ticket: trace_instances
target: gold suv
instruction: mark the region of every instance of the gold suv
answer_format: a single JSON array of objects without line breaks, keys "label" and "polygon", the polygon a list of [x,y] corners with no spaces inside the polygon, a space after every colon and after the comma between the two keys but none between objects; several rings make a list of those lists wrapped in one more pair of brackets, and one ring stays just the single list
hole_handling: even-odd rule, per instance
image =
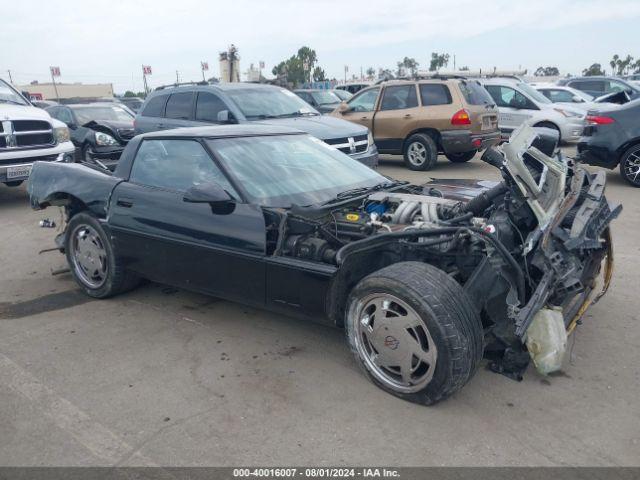
[{"label": "gold suv", "polygon": [[449,160],[457,163],[469,161],[479,151],[498,143],[500,139],[497,108],[491,96],[477,81],[454,78],[444,79],[435,79],[410,81],[404,80],[390,81],[361,90],[352,98],[338,107],[330,115],[354,122],[369,128],[380,153],[403,154],[406,165],[412,170],[428,170],[434,167],[438,153],[444,153]]}]

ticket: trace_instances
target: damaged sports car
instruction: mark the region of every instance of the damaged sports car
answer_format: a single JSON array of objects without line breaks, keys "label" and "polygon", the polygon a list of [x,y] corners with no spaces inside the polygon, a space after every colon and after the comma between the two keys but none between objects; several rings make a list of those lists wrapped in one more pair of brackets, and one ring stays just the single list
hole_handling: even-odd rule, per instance
[{"label": "damaged sports car", "polygon": [[519,379],[531,359],[541,373],[560,369],[568,334],[575,328],[587,308],[605,292],[612,275],[612,246],[609,225],[622,209],[606,201],[604,173],[591,174],[558,152],[556,132],[523,126],[501,150],[489,149],[482,158],[501,172],[502,181],[435,181],[421,186],[390,180],[317,139],[296,130],[255,124],[170,130],[142,135],[130,140],[113,174],[94,165],[35,163],[28,188],[33,209],[61,206],[66,224],[55,240],[79,286],[91,297],[106,298],[134,288],[142,278],[341,327],[357,361],[374,384],[394,395],[421,404],[434,404],[459,390],[472,378],[484,356],[492,370]]}]

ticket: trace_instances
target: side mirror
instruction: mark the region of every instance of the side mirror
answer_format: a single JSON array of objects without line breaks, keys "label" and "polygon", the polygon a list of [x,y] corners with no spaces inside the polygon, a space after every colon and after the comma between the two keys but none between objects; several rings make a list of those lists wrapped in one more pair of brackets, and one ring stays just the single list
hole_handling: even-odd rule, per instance
[{"label": "side mirror", "polygon": [[235,123],[235,119],[232,113],[228,110],[222,110],[218,112],[217,116],[217,120],[219,123],[223,123],[227,124],[231,123]]},{"label": "side mirror", "polygon": [[234,203],[234,199],[217,183],[205,183],[207,184],[196,185],[188,189],[183,196],[183,201],[190,203],[228,204],[230,203]]},{"label": "side mirror", "polygon": [[351,111],[351,107],[344,101],[340,103],[340,104],[338,107],[338,112],[342,114],[346,113],[350,111]]}]

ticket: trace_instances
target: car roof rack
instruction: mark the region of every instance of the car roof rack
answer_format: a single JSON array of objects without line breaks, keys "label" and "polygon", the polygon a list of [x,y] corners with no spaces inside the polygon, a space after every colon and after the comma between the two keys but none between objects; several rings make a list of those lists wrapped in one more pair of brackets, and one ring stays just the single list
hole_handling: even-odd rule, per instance
[{"label": "car roof rack", "polygon": [[210,83],[206,81],[192,81],[190,82],[185,82],[169,84],[156,87],[155,90],[162,90],[167,88],[171,88],[185,86],[201,85],[200,86],[206,85],[210,85]]}]

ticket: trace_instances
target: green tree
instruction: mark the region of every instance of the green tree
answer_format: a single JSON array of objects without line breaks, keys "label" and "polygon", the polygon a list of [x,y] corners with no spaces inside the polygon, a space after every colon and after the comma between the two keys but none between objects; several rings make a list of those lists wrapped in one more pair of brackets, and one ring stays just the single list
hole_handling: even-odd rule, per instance
[{"label": "green tree", "polygon": [[468,66],[463,66],[458,69],[461,71],[468,71],[470,70]]},{"label": "green tree", "polygon": [[560,75],[559,70],[557,67],[544,67],[540,66],[542,67],[538,67],[534,73],[534,76],[558,76]]},{"label": "green tree", "polygon": [[432,52],[430,64],[429,71],[438,71],[439,69],[448,65],[450,56],[446,53],[444,54],[440,54],[436,52]]},{"label": "green tree", "polygon": [[315,82],[319,82],[326,81],[326,76],[324,71],[321,67],[317,66],[316,66],[313,71],[312,77]]},{"label": "green tree", "polygon": [[397,63],[398,71],[398,76],[402,76],[407,74],[408,71],[413,77],[417,73],[417,69],[420,64],[413,58],[405,56],[403,60]]},{"label": "green tree", "polygon": [[612,69],[612,74],[615,74],[616,69],[619,61],[620,61],[620,59],[619,55],[615,54],[612,59],[609,63]]},{"label": "green tree", "polygon": [[[317,56],[314,49],[304,46],[299,49],[297,53],[286,60],[279,63],[272,69],[272,73],[279,77],[286,77],[287,81],[292,83],[296,86],[308,82],[312,74],[316,72],[315,65],[317,61]],[[322,72],[324,78],[324,72],[321,68],[318,73]]]},{"label": "green tree", "polygon": [[374,68],[373,67],[369,67],[368,69],[367,67],[366,73],[367,77],[371,79],[374,77],[376,72]]},{"label": "green tree", "polygon": [[635,73],[640,73],[640,59],[638,59],[630,67],[634,74]]},{"label": "green tree", "polygon": [[601,64],[597,63],[593,63],[592,65],[582,71],[582,75],[585,76],[600,76],[605,75],[605,73],[602,68]]}]

